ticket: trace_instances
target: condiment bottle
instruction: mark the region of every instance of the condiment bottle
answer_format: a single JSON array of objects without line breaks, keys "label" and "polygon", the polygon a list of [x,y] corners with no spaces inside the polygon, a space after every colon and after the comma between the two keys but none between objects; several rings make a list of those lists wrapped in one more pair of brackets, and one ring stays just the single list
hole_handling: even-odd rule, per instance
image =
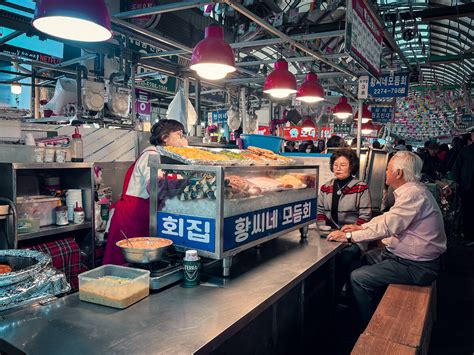
[{"label": "condiment bottle", "polygon": [[61,201],[58,201],[58,205],[55,209],[56,213],[56,225],[62,226],[67,225],[69,224],[68,215],[68,211],[66,206],[61,205]]},{"label": "condiment bottle", "polygon": [[186,287],[193,287],[198,285],[200,281],[200,259],[198,256],[197,250],[187,250],[184,257],[183,262],[184,281],[183,286]]},{"label": "condiment bottle", "polygon": [[75,127],[75,132],[72,136],[71,147],[71,161],[74,162],[83,162],[83,144],[82,137],[79,131],[79,127]]},{"label": "condiment bottle", "polygon": [[73,217],[73,221],[75,224],[79,224],[84,223],[85,217],[84,211],[82,207],[79,207],[78,202],[76,202],[76,207],[74,208]]}]

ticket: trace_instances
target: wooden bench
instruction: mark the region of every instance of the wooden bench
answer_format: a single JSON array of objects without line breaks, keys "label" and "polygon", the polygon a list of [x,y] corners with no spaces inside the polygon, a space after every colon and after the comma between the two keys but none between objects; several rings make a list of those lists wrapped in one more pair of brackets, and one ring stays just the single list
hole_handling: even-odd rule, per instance
[{"label": "wooden bench", "polygon": [[[427,354],[428,350],[432,326],[435,319],[436,299],[436,280],[432,285],[423,287],[410,285],[389,285],[382,299],[364,332],[358,340],[351,354],[387,354],[391,353],[410,354]],[[409,353],[407,347],[414,350]],[[396,353],[392,351],[398,349]]]}]

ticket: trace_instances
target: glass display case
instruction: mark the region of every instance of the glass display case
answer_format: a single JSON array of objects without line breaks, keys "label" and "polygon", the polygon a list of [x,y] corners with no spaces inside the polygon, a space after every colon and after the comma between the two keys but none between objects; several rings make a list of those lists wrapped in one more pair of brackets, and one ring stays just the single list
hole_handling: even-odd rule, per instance
[{"label": "glass display case", "polygon": [[316,217],[319,167],[315,165],[253,166],[227,166],[163,164],[161,156],[150,156],[151,181],[158,180],[157,184],[151,184],[150,201],[150,235],[171,239],[178,250],[197,249],[200,256],[223,260],[224,275],[228,274],[232,256],[244,250],[294,230],[304,228],[315,221]]}]

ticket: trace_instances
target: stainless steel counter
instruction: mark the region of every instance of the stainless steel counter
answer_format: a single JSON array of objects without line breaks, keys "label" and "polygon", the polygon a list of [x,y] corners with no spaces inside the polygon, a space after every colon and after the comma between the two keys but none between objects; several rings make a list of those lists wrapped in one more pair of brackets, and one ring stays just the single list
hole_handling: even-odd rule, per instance
[{"label": "stainless steel counter", "polygon": [[195,288],[186,289],[178,285],[152,295],[123,311],[79,301],[77,293],[43,306],[39,305],[2,316],[0,320],[0,332],[3,339],[28,354],[97,354],[116,353],[139,354],[187,354],[214,350],[275,303],[288,292],[331,259],[342,246],[338,243],[332,243],[320,238],[316,231],[310,230],[308,240],[300,243],[299,233],[295,232],[267,243],[258,249],[250,249],[240,254],[235,258],[231,277],[219,287],[201,285]]}]

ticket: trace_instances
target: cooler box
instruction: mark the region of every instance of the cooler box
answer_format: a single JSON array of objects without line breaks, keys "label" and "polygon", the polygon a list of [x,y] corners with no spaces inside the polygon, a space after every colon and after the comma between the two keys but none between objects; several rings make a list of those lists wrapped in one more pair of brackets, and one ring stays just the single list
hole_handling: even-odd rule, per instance
[{"label": "cooler box", "polygon": [[275,153],[280,153],[281,149],[284,139],[280,137],[260,135],[256,134],[243,134],[239,136],[242,140],[245,148],[249,146],[253,146],[273,151]]}]

